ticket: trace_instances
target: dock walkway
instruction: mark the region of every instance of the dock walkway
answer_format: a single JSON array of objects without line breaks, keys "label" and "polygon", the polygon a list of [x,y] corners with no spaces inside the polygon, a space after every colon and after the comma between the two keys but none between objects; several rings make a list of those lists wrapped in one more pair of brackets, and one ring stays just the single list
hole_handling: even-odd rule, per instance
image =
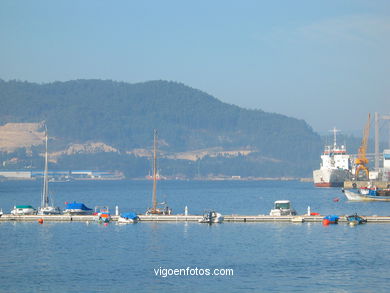
[{"label": "dock walkway", "polygon": [[[310,216],[306,215],[288,216],[251,215],[224,215],[224,222],[230,223],[239,222],[253,223],[272,222],[318,222],[316,223],[322,222],[324,215]],[[0,222],[31,222],[41,220],[49,222],[90,222],[94,221],[94,215],[19,215],[17,216],[9,214],[5,214],[0,217]],[[196,222],[203,217],[199,215],[139,215],[140,222]],[[390,216],[362,216],[367,219],[367,223],[390,223]],[[340,216],[339,222],[347,222],[345,216],[341,215]],[[112,216],[112,221],[117,221],[119,216]]]}]

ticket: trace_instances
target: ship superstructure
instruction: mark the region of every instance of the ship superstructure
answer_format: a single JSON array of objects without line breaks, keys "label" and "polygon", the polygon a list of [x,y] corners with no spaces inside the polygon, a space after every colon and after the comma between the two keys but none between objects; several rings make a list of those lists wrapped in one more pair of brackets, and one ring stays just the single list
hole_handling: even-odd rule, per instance
[{"label": "ship superstructure", "polygon": [[315,186],[320,187],[336,187],[343,186],[344,181],[351,179],[351,168],[352,170],[351,158],[346,149],[344,145],[337,146],[336,134],[338,130],[335,128],[331,131],[333,131],[334,137],[333,141],[333,145],[329,145],[325,146],[324,152],[321,156],[321,160],[322,160],[320,169],[313,171],[313,177]]}]

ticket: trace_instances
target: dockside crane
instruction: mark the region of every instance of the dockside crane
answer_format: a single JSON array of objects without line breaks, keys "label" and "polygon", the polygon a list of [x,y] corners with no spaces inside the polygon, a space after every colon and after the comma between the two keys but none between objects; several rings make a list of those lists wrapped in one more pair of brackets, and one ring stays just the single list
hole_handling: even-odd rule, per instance
[{"label": "dockside crane", "polygon": [[[358,156],[355,160],[356,167],[355,172],[355,177],[356,179],[363,178],[369,179],[369,175],[368,162],[369,162],[366,156],[367,151],[369,134],[370,130],[370,112],[368,115],[368,119],[365,126],[363,133],[362,141],[360,146],[358,150]],[[364,175],[361,175],[362,172],[364,172]]]}]

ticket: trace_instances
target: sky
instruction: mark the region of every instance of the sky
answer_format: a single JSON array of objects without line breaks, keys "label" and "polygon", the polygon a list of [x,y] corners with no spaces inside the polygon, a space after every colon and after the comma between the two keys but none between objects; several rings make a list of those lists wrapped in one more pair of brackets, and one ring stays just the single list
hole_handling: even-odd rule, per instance
[{"label": "sky", "polygon": [[233,0],[154,0],[114,0],[0,0],[0,80],[23,80],[41,83],[79,79],[107,79],[133,83],[154,80],[166,80],[179,82],[208,93],[224,102],[250,109],[259,109],[305,120],[316,132],[325,133],[336,127],[346,133],[361,133],[366,122],[368,113],[390,114],[390,1],[386,0],[271,0]]}]

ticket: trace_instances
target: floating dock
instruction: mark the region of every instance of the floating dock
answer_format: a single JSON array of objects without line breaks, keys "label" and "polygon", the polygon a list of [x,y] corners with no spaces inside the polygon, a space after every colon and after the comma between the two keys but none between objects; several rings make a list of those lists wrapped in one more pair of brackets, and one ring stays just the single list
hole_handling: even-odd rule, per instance
[{"label": "floating dock", "polygon": [[[224,222],[229,223],[239,222],[244,223],[279,222],[289,223],[300,223],[304,222],[321,223],[325,215],[310,216],[306,215],[286,216],[253,215],[224,215]],[[9,214],[5,214],[0,217],[0,222],[36,222],[41,219],[45,222],[94,222],[95,216],[91,215],[19,215],[17,216]],[[197,215],[139,215],[140,222],[198,222],[203,216]],[[390,216],[361,216],[366,218],[368,223],[390,223]],[[339,222],[347,222],[345,216],[340,215]],[[112,221],[118,221],[118,216],[112,216]]]}]

